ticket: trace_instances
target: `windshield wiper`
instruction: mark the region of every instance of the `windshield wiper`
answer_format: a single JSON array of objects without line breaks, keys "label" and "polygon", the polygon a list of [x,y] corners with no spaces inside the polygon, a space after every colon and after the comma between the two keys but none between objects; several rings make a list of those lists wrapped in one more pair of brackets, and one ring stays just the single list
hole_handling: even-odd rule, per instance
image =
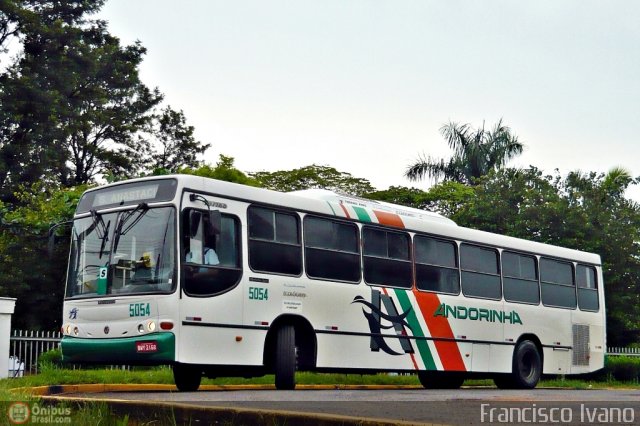
[{"label": "windshield wiper", "polygon": [[[149,208],[147,203],[140,203],[131,211],[123,214],[120,219],[116,227],[115,232],[113,249],[114,253],[117,248],[119,242],[120,236],[124,235],[132,229],[142,218],[145,215]],[[136,213],[138,214],[136,218],[123,230],[123,228]]]},{"label": "windshield wiper", "polygon": [[88,235],[91,231],[95,229],[97,235],[101,242],[100,250],[99,254],[99,258],[101,258],[104,252],[104,249],[109,239],[108,238],[109,229],[110,225],[110,221],[105,225],[104,221],[101,214],[98,214],[96,210],[92,209],[90,211],[93,223],[85,232]]}]

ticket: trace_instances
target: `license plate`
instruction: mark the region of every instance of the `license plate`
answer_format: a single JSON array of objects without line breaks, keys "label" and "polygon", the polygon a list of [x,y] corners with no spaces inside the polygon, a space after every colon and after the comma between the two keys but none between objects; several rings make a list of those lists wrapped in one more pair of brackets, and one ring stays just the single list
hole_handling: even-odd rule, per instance
[{"label": "license plate", "polygon": [[136,342],[136,351],[139,353],[148,353],[157,352],[158,350],[157,342],[155,341],[145,341],[143,342]]}]

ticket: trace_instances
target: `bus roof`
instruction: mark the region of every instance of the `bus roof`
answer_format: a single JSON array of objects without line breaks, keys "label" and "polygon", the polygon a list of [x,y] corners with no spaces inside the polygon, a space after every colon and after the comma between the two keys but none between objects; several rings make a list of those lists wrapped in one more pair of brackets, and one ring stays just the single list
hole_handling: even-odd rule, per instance
[{"label": "bus roof", "polygon": [[166,175],[134,179],[90,189],[88,192],[127,183],[166,179],[177,179],[179,193],[184,189],[202,192],[247,202],[254,202],[276,207],[282,207],[310,213],[316,213],[364,222],[361,216],[349,212],[361,210],[373,217],[378,216],[382,217],[385,213],[399,217],[400,221],[386,224],[415,232],[472,243],[587,263],[597,265],[601,264],[600,255],[548,244],[457,226],[455,222],[439,214],[427,211],[379,201],[371,200],[321,189],[311,189],[287,193],[191,175]]}]

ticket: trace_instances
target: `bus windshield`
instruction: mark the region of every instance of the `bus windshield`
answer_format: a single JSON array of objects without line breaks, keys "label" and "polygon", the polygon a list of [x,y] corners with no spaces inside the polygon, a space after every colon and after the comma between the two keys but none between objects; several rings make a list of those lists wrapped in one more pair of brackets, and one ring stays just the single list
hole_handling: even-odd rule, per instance
[{"label": "bus windshield", "polygon": [[119,294],[170,292],[175,288],[175,212],[172,207],[148,208],[144,203],[131,210],[100,215],[93,210],[91,216],[75,220],[72,233],[72,243],[66,291],[66,297],[92,297]]}]

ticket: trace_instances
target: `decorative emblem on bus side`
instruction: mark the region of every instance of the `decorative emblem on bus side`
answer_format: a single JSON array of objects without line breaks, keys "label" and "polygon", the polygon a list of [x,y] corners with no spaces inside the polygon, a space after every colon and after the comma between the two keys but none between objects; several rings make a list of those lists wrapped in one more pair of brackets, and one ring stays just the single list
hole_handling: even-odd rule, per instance
[{"label": "decorative emblem on bus side", "polygon": [[104,329],[104,334],[109,334],[110,330],[109,326],[105,326]]},{"label": "decorative emblem on bus side", "polygon": [[77,319],[77,315],[79,311],[77,307],[75,307],[69,311],[69,318],[70,320],[74,320]]},{"label": "decorative emblem on bus side", "polygon": [[[368,322],[371,334],[370,349],[376,352],[381,350],[390,355],[402,355],[415,352],[409,338],[401,336],[406,336],[405,327],[413,332],[413,330],[406,320],[406,318],[412,310],[412,307],[400,315],[391,297],[376,290],[372,290],[372,302],[368,302],[361,296],[356,296],[352,303],[360,303],[371,309],[371,312],[366,312],[363,308],[363,313]],[[401,345],[404,354],[397,352],[390,348],[382,334],[382,330],[394,328],[399,335],[397,338]],[[392,324],[386,326],[381,323],[382,318]],[[387,312],[383,312],[381,308],[381,302]]]}]

